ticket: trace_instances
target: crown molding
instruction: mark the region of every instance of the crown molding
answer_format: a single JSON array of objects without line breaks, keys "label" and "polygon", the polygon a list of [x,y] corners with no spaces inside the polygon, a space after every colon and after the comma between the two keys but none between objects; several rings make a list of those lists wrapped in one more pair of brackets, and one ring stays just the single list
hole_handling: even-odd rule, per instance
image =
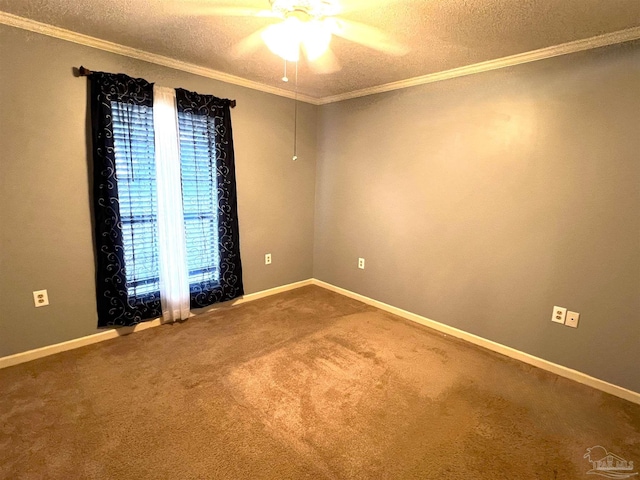
[{"label": "crown molding", "polygon": [[640,39],[640,26],[623,30],[545,48],[461,67],[426,75],[336,95],[321,98],[318,102],[322,105],[385,92],[461,77],[550,58]]},{"label": "crown molding", "polygon": [[310,104],[319,105],[319,99],[302,94],[298,94],[279,88],[256,82],[222,72],[164,56],[125,46],[36,21],[0,11],[0,24],[18,28],[112,53],[139,60],[171,68],[231,84],[279,96],[298,100]]},{"label": "crown molding", "polygon": [[175,59],[118,44],[0,11],[0,24],[11,26],[124,56],[175,69],[235,85],[279,96],[297,100],[314,105],[323,105],[375,94],[387,92],[489,71],[532,62],[611,45],[640,39],[640,27],[635,27],[571,42],[443,71],[336,95],[319,98],[292,92],[286,90]]}]

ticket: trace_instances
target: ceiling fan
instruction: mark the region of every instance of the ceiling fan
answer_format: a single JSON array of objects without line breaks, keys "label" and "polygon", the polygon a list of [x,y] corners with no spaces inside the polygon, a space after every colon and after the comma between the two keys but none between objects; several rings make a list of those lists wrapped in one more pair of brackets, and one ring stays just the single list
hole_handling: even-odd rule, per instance
[{"label": "ceiling fan", "polygon": [[338,16],[345,11],[337,0],[269,0],[271,9],[252,8],[186,3],[180,2],[174,5],[173,11],[185,15],[201,15],[251,17],[267,20],[269,24],[259,29],[239,42],[233,49],[234,56],[244,56],[260,47],[263,43],[275,54],[287,61],[298,62],[302,51],[311,68],[318,73],[330,73],[341,68],[329,45],[334,35],[390,55],[403,55],[407,53],[407,49],[382,31],[372,26],[342,18]]}]

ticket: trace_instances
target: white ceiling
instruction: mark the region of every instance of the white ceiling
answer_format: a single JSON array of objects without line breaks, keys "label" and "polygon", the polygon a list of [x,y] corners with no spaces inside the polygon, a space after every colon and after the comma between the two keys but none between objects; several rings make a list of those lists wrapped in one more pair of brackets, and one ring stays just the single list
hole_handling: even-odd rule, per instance
[{"label": "white ceiling", "polygon": [[[640,0],[341,0],[345,11],[343,17],[382,29],[408,48],[409,53],[397,58],[336,37],[332,41],[331,47],[343,68],[338,72],[322,75],[316,74],[301,61],[299,76],[299,93],[315,99],[342,98],[373,87],[458,68],[621,31],[615,38],[630,39],[640,37]],[[229,54],[241,39],[274,20],[265,18],[186,15],[175,12],[190,11],[195,2],[182,0],[0,0],[0,10],[21,17],[245,79],[270,87],[291,90],[294,85],[281,82],[283,62],[264,46],[240,59]],[[270,8],[269,0],[196,0],[198,5]]]}]

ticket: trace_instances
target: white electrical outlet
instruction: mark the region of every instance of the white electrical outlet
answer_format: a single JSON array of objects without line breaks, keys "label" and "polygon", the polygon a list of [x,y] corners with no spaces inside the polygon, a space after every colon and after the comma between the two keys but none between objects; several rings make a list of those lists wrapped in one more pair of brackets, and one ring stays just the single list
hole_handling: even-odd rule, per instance
[{"label": "white electrical outlet", "polygon": [[365,267],[365,259],[363,258],[359,258],[358,261],[358,268],[360,269],[364,269]]},{"label": "white electrical outlet", "polygon": [[33,294],[34,301],[35,307],[40,307],[49,305],[47,290],[42,290],[38,291],[34,291]]},{"label": "white electrical outlet", "polygon": [[576,312],[568,311],[566,315],[566,318],[565,325],[573,328],[577,328],[578,326],[579,318],[580,314]]},{"label": "white electrical outlet", "polygon": [[552,316],[552,322],[563,324],[565,323],[566,313],[567,315],[567,309],[563,307],[555,306],[554,307],[554,308]]},{"label": "white electrical outlet", "polygon": [[268,254],[265,254],[265,265],[270,265],[272,262],[272,258],[270,253],[266,253]]}]

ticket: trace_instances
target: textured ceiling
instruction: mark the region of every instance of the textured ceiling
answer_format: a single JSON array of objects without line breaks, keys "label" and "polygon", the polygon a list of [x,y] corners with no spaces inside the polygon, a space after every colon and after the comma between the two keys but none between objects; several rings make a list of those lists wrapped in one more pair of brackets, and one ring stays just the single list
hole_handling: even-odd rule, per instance
[{"label": "textured ceiling", "polygon": [[[335,36],[330,46],[343,68],[335,73],[319,75],[301,61],[299,75],[299,92],[319,99],[455,68],[640,26],[640,0],[341,0],[345,18],[367,24],[383,30],[408,48],[409,53],[396,58]],[[0,0],[0,10],[12,14],[144,51],[172,58],[279,88],[292,89],[294,85],[281,82],[283,62],[264,46],[241,58],[235,58],[230,54],[234,45],[258,29],[275,21],[269,18],[186,15],[175,12],[192,10],[195,5],[271,8],[268,0],[108,0]]]}]

